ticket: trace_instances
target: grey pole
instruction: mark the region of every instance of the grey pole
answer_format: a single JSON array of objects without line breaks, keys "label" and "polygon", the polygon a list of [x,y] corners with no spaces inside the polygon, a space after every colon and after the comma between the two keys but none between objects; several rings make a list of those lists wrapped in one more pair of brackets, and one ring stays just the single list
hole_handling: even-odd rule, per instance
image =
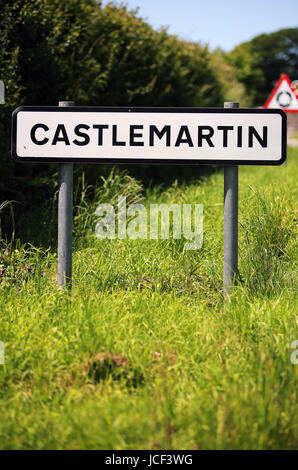
[{"label": "grey pole", "polygon": [[[71,288],[72,274],[72,229],[73,207],[73,163],[59,163],[59,184],[58,207],[58,286],[61,287],[67,285]],[[59,102],[59,106],[66,107],[75,105],[75,103],[71,101],[64,101]]]},{"label": "grey pole", "polygon": [[[224,264],[223,281],[224,297],[227,298],[235,282],[238,271],[238,166],[228,166],[224,168]],[[224,108],[239,108],[239,103],[233,102],[224,102]]]},{"label": "grey pole", "polygon": [[5,104],[5,86],[3,81],[1,79],[0,81],[0,104]]}]

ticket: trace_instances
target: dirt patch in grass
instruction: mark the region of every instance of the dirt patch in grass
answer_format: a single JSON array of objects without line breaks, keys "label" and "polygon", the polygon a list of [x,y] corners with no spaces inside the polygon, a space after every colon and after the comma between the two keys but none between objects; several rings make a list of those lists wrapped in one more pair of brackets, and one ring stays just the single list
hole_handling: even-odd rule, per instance
[{"label": "dirt patch in grass", "polygon": [[96,354],[85,362],[83,365],[83,374],[88,377],[88,380],[95,384],[96,384],[111,378],[114,381],[122,381],[130,388],[136,388],[144,384],[144,377],[141,371],[137,368],[132,367],[127,358],[123,356],[108,351]]}]

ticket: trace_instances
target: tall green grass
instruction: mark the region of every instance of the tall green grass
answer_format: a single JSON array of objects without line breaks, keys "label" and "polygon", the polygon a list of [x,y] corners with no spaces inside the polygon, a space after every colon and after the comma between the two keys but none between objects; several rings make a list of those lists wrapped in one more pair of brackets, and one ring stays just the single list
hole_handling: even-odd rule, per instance
[{"label": "tall green grass", "polygon": [[[57,290],[57,256],[33,246],[1,246],[0,302],[1,316],[0,339],[5,344],[5,364],[0,366],[0,448],[6,449],[292,449],[297,447],[297,366],[291,363],[291,344],[297,337],[297,297],[295,291],[297,264],[297,150],[290,148],[288,162],[281,167],[240,167],[239,230],[239,279],[227,303],[222,299],[223,220],[223,172],[219,171],[196,184],[179,181],[168,187],[145,188],[128,174],[114,170],[107,179],[100,181],[92,199],[88,200],[88,190],[82,183],[80,202],[74,211],[73,293]],[[96,208],[99,202],[116,202],[119,195],[126,195],[130,203],[141,200],[145,203],[202,203],[204,207],[204,240],[202,250],[185,251],[181,240],[98,240],[94,234]]]}]

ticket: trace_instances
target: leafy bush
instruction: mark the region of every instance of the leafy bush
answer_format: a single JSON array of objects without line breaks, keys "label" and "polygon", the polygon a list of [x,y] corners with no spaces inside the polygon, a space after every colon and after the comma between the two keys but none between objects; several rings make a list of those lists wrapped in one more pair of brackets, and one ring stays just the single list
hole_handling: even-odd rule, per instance
[{"label": "leafy bush", "polygon": [[[2,6],[0,14],[0,78],[5,82],[7,103],[0,107],[0,168],[2,177],[0,184],[0,200],[14,199],[22,203],[15,216],[19,226],[23,224],[22,216],[36,205],[45,210],[50,210],[52,197],[57,186],[57,165],[14,164],[10,155],[10,126],[12,110],[21,105],[57,105],[59,100],[73,100],[79,105],[208,106],[222,105],[223,100],[222,87],[210,63],[210,54],[207,49],[199,45],[179,40],[165,31],[155,31],[133,11],[128,11],[125,6],[116,6],[109,3],[104,9],[99,1],[92,0],[14,0]],[[91,170],[97,176],[109,173],[110,169],[106,170],[98,165]],[[10,233],[10,221],[4,217],[2,227],[5,234]],[[87,184],[90,173],[86,172]]]},{"label": "leafy bush", "polygon": [[217,78],[220,82],[223,90],[225,101],[236,102],[240,103],[240,107],[247,107],[252,106],[252,98],[246,89],[245,85],[243,84],[239,75],[240,71],[238,70],[239,64],[237,64],[237,68],[231,61],[228,54],[221,50],[217,48],[213,53],[211,57],[211,63],[213,67],[216,74]]}]

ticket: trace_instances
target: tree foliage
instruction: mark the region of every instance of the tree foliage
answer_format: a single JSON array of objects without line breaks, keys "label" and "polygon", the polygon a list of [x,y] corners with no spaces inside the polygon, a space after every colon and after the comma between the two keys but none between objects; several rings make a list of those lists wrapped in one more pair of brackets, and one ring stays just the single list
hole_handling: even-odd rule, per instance
[{"label": "tree foliage", "polygon": [[227,56],[231,64],[233,64],[237,71],[237,77],[244,85],[248,94],[252,97],[254,105],[263,105],[276,82],[279,78],[281,74],[286,73],[292,80],[297,79],[298,61],[298,28],[289,28],[280,30],[270,34],[263,34],[256,37],[250,41],[239,45]]},{"label": "tree foliage", "polygon": [[244,85],[238,78],[238,74],[239,72],[236,68],[227,57],[227,53],[220,49],[216,49],[212,55],[211,63],[217,78],[221,84],[224,96],[225,101],[235,102],[239,103],[241,107],[248,107],[252,105],[252,97],[248,94]]}]

